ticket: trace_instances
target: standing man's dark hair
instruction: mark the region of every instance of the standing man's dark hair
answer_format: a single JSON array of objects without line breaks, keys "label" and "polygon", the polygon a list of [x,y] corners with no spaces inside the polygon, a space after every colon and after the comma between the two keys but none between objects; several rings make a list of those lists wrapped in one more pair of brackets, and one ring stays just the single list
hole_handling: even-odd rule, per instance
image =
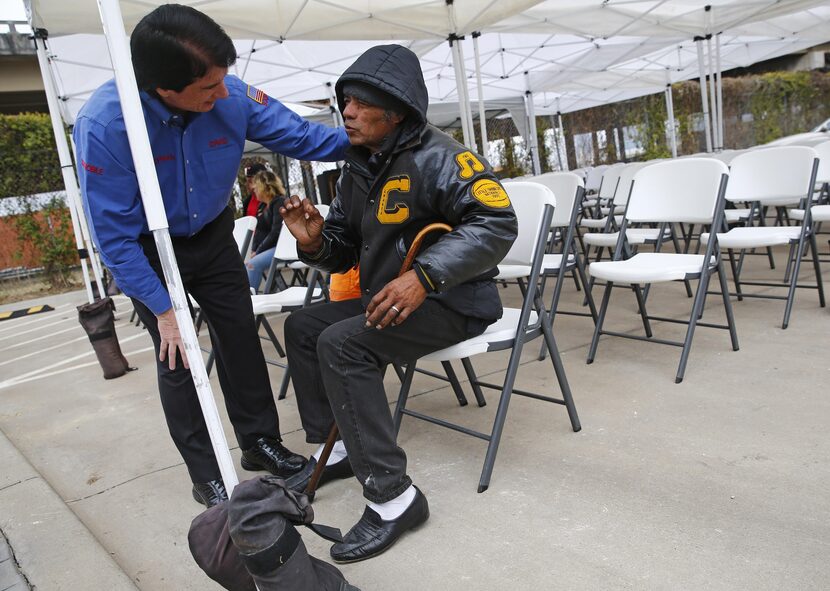
[{"label": "standing man's dark hair", "polygon": [[176,4],[161,5],[143,18],[132,32],[130,41],[132,60],[138,85],[141,90],[150,91],[161,88],[179,92],[195,80],[205,75],[211,66],[226,68],[234,64],[237,56],[232,40],[219,25],[208,16],[188,6]]}]

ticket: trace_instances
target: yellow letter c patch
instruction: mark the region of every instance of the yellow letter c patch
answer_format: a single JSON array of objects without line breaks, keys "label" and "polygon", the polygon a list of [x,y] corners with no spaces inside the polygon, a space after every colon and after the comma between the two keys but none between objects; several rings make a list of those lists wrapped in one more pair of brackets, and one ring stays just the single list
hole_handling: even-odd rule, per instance
[{"label": "yellow letter c patch", "polygon": [[390,193],[395,192],[406,193],[410,191],[411,182],[409,176],[404,175],[389,179],[384,185],[381,192],[376,217],[383,224],[398,224],[404,222],[409,216],[409,210],[408,206],[402,203],[395,203],[390,208],[389,201],[389,197]]}]

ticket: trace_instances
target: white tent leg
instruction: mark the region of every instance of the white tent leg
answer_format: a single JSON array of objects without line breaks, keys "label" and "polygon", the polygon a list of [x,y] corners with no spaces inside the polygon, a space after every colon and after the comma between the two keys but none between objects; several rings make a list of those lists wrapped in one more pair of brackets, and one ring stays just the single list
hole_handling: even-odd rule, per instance
[{"label": "white tent leg", "polygon": [[[85,245],[84,238],[79,219],[77,204],[80,199],[78,186],[75,176],[73,164],[66,139],[66,133],[59,110],[55,88],[46,55],[45,41],[42,33],[38,32],[35,38],[38,60],[42,77],[60,164],[62,176],[67,196],[66,200],[70,213],[76,246],[80,259],[83,277],[89,303],[95,302],[88,266],[89,257],[93,255],[91,244]],[[99,271],[93,262],[93,269],[100,296],[105,297],[105,292]]]},{"label": "white tent leg", "polygon": [[703,121],[706,143],[706,152],[712,152],[712,140],[706,80],[704,61],[703,57],[702,38],[696,36],[695,41],[697,48],[699,75],[699,81],[701,96],[703,115]]},{"label": "white tent leg", "polygon": [[[666,103],[669,125],[669,134],[672,158],[677,158],[677,148],[676,125],[673,108],[673,94],[670,79],[667,82],[665,93]],[[670,77],[667,69],[667,79]]]},{"label": "white tent leg", "polygon": [[464,94],[464,103],[465,107],[463,112],[467,119],[468,128],[470,133],[471,147],[473,152],[479,153],[475,136],[475,129],[473,121],[471,103],[466,73],[466,64],[461,39],[459,39],[457,44],[458,50],[459,60],[462,76],[462,87]]},{"label": "white tent leg", "polygon": [[525,93],[526,110],[528,118],[528,146],[531,151],[532,165],[534,175],[540,175],[541,171],[538,142],[536,121],[534,100],[532,91],[530,87],[530,79],[529,72],[524,72],[527,89]]},{"label": "white tent leg", "polygon": [[716,65],[717,87],[717,106],[718,110],[719,138],[719,146],[722,151],[725,145],[724,140],[724,136],[725,128],[723,114],[723,94],[721,60],[720,32],[716,36]]},{"label": "white tent leg", "polygon": [[489,143],[487,134],[486,117],[486,112],[484,104],[484,97],[481,73],[480,56],[478,38],[481,34],[480,32],[472,32],[475,61],[477,86],[478,104],[480,131],[482,145],[480,154],[489,160]]},{"label": "white tent leg", "polygon": [[565,136],[563,122],[560,107],[560,100],[558,97],[556,100],[557,118],[558,122],[559,136],[557,139],[557,146],[561,140],[560,169],[564,171],[569,171],[569,165],[567,155],[567,144],[565,140]]},{"label": "white tent leg", "polygon": [[176,261],[168,229],[168,225],[132,65],[120,7],[118,0],[97,0],[113,67],[127,132],[146,217],[150,229],[153,233],[176,318],[183,341],[193,380],[222,477],[227,490],[230,495],[238,481],[205,368]]},{"label": "white tent leg", "polygon": [[468,127],[468,120],[466,116],[466,107],[464,103],[464,96],[462,84],[463,76],[462,71],[459,64],[458,41],[450,38],[449,42],[451,50],[453,63],[455,71],[456,84],[460,113],[460,118],[462,129],[464,144],[468,147],[472,148],[472,143],[470,139],[470,131]]},{"label": "white tent leg", "polygon": [[329,92],[330,108],[334,125],[336,128],[345,125],[338,107],[336,95],[333,84],[327,81],[326,86]]},{"label": "white tent leg", "polygon": [[707,46],[710,99],[712,118],[713,146],[716,151],[720,151],[721,147],[721,140],[719,134],[720,127],[718,119],[718,113],[716,85],[711,36],[707,34]]},{"label": "white tent leg", "polygon": [[[82,237],[87,248],[94,275],[99,286],[103,288],[103,268],[99,256],[94,247],[92,240],[88,222],[81,197],[79,188],[73,196],[73,201],[75,205]],[[76,153],[76,148],[72,134],[68,135],[71,155]],[[77,188],[77,177],[73,174],[75,188]],[[62,117],[66,117],[63,111],[62,109]]]}]

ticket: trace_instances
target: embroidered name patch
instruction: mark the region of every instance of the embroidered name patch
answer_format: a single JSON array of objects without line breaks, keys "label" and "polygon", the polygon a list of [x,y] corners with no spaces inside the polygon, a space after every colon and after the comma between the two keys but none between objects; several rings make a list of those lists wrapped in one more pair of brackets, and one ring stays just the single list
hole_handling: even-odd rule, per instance
[{"label": "embroidered name patch", "polygon": [[268,95],[263,92],[263,91],[249,85],[247,87],[247,96],[252,100],[264,106],[268,104]]},{"label": "embroidered name patch", "polygon": [[471,192],[474,198],[487,206],[495,208],[504,208],[510,205],[509,197],[501,185],[496,181],[489,179],[481,179],[473,184]]}]

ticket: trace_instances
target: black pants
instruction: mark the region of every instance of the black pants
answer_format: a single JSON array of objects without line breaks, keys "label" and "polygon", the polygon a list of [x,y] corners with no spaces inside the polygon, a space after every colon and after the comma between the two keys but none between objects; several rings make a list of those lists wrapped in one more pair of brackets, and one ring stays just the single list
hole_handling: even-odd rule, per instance
[{"label": "black pants", "polygon": [[[276,407],[259,338],[255,326],[247,275],[232,234],[233,226],[232,212],[228,209],[191,238],[172,238],[173,245],[184,287],[196,300],[204,312],[216,357],[216,366],[228,413],[240,446],[243,450],[252,446],[260,436],[279,438],[279,428]],[[179,355],[174,371],[169,370],[167,361],[157,364],[158,381],[161,400],[170,433],[186,464],[193,482],[203,482],[219,478],[220,474],[190,371],[185,369]],[[153,339],[158,360],[160,341],[155,315],[142,303],[132,299],[138,314]],[[158,254],[152,236],[142,236],[140,242],[155,272],[164,281]]]},{"label": "black pants", "polygon": [[396,442],[392,417],[383,384],[384,370],[389,363],[406,363],[481,333],[486,328],[487,322],[463,316],[428,298],[402,325],[382,329],[365,328],[365,311],[358,299],[309,307],[292,313],[286,320],[285,329],[286,348],[302,423],[309,443],[324,443],[335,419],[355,474],[363,486],[364,496],[371,501],[381,503],[393,499],[409,487],[411,480],[406,473],[406,455]]}]

